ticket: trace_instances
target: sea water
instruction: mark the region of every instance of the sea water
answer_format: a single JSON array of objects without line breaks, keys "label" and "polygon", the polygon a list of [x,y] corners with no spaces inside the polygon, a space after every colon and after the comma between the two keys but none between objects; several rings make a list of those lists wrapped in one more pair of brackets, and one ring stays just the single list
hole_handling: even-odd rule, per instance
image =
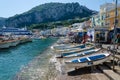
[{"label": "sea water", "polygon": [[[40,56],[43,54],[43,51],[47,50],[48,47],[54,43],[57,39],[52,39],[48,38],[50,39],[33,40],[33,42],[31,42],[19,45],[18,46],[7,49],[1,49],[0,52],[0,80],[13,80],[13,79],[16,75],[24,66],[29,65],[27,64],[35,58],[35,57]],[[40,65],[43,61],[39,61]],[[44,56],[41,57],[44,58]]]}]

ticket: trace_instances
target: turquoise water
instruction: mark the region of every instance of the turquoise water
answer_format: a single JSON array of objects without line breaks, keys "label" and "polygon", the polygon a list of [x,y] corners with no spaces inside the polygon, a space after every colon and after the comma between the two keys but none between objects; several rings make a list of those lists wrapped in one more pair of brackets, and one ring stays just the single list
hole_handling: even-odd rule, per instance
[{"label": "turquoise water", "polygon": [[52,45],[56,40],[57,39],[46,39],[42,40],[34,40],[33,42],[27,43],[20,45],[19,45],[16,47],[15,47],[8,49],[0,50],[0,80],[12,80],[14,76],[15,76],[17,72],[19,72],[21,68],[25,66],[38,55],[39,55],[45,50],[49,47],[48,46]]}]

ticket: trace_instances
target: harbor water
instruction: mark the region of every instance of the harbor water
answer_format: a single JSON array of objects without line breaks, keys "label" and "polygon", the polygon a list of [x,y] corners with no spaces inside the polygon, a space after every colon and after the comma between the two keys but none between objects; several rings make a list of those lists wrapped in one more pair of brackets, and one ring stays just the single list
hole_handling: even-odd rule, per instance
[{"label": "harbor water", "polygon": [[[42,54],[44,54],[43,52],[48,49],[48,47],[54,43],[57,39],[53,39],[49,38],[50,39],[37,40],[33,40],[33,42],[31,42],[19,45],[18,46],[7,49],[1,49],[0,52],[0,80],[13,80],[15,78],[16,74],[17,74],[26,66],[33,60],[38,56],[41,56],[44,60],[44,56],[46,56]],[[43,61],[39,61],[39,64],[43,63]],[[46,52],[45,54],[47,54]]]}]

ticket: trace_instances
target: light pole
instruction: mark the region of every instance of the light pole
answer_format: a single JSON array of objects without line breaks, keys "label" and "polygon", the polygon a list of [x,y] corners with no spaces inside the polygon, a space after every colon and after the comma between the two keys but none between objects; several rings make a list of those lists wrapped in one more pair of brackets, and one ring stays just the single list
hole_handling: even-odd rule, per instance
[{"label": "light pole", "polygon": [[[116,34],[116,29],[118,21],[117,18],[118,13],[117,8],[117,6],[118,0],[116,0],[115,3],[115,15],[114,28],[114,38],[113,42],[114,48],[113,48],[115,51],[115,46]],[[115,67],[115,61],[114,63],[115,56],[115,52],[113,52],[113,71]]]}]

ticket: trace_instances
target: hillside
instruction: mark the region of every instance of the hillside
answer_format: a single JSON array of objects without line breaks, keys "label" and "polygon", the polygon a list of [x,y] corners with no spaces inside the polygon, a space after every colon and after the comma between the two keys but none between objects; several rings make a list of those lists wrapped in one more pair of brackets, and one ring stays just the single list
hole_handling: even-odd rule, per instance
[{"label": "hillside", "polygon": [[6,18],[4,18],[0,17],[0,27],[4,26],[5,24],[5,22]]},{"label": "hillside", "polygon": [[14,27],[24,27],[26,24],[26,26],[30,26],[32,24],[37,24],[46,22],[57,21],[65,20],[69,19],[73,19],[77,17],[79,18],[88,17],[92,15],[92,14],[96,12],[92,10],[91,10],[86,7],[81,5],[78,3],[45,3],[47,4],[43,4],[33,8],[30,10],[22,14],[18,15],[16,15],[7,19],[5,23],[7,25],[5,26]]}]

